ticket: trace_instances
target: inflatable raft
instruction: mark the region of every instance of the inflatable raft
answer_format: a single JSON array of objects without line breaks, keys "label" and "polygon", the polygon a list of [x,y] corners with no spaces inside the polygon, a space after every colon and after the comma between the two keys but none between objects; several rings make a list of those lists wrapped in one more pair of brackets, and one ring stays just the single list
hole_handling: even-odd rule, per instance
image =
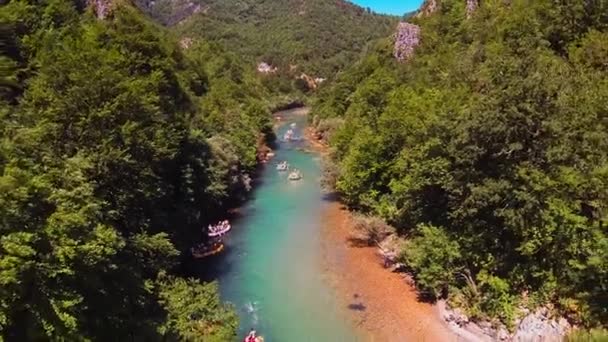
[{"label": "inflatable raft", "polygon": [[215,255],[221,253],[224,249],[225,247],[223,243],[218,243],[210,246],[206,246],[192,247],[191,252],[193,257],[198,259],[207,257]]}]

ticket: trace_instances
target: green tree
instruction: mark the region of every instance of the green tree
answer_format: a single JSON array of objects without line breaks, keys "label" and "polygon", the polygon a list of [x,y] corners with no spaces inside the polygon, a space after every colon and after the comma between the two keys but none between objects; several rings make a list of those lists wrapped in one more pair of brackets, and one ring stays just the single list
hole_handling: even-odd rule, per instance
[{"label": "green tree", "polygon": [[[170,338],[226,340],[233,337],[237,328],[234,311],[219,302],[216,286],[183,279],[175,274],[181,253],[202,237],[199,230],[246,190],[246,174],[255,164],[257,138],[268,133],[269,119],[261,98],[263,88],[245,69],[239,60],[207,45],[201,48],[206,53],[198,60],[181,51],[172,37],[127,4],[117,4],[106,20],[100,22],[73,1],[55,0],[47,2],[11,1],[3,5],[0,18],[11,30],[2,44],[0,104],[0,340],[160,340]],[[213,136],[227,136],[220,147],[214,145]],[[186,295],[190,303],[180,301]]]},{"label": "green tree", "polygon": [[420,235],[408,241],[403,250],[402,258],[416,273],[416,280],[421,289],[430,293],[434,298],[438,298],[447,290],[448,286],[456,278],[461,270],[458,265],[461,257],[460,246],[442,228],[431,226],[420,226],[418,228]]},{"label": "green tree", "polygon": [[[466,18],[464,1],[442,0],[439,12],[411,20],[421,27],[421,37],[413,58],[404,64],[394,61],[389,40],[379,44],[320,93],[313,112],[317,127],[331,119],[342,123],[331,135],[333,164],[338,165],[334,185],[350,207],[382,217],[411,239],[404,254],[422,289],[468,306],[456,297],[463,295],[471,301],[467,308],[477,317],[493,316],[510,325],[521,294],[528,293],[538,304],[552,302],[575,323],[590,326],[608,324],[606,249],[608,137],[605,110],[607,84],[605,40],[607,20],[604,2],[586,1],[575,4],[547,1],[482,2],[472,17]],[[448,244],[447,251],[442,251],[439,242]]]},{"label": "green tree", "polygon": [[167,337],[190,341],[227,341],[236,338],[237,316],[232,308],[221,303],[217,291],[217,285],[213,283],[201,284],[197,280],[172,279],[168,278],[161,282],[160,302],[168,312],[167,321],[160,328],[162,334]]}]

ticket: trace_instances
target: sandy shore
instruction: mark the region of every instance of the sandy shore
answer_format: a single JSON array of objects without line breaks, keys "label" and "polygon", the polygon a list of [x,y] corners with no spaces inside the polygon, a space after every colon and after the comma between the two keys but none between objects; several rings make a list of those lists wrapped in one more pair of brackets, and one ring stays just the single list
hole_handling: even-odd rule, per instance
[{"label": "sandy shore", "polygon": [[376,248],[357,246],[350,241],[351,230],[350,219],[352,215],[337,202],[328,202],[324,209],[322,235],[325,269],[330,282],[343,297],[339,298],[349,310],[358,326],[365,332],[369,341],[458,341],[459,339],[451,333],[440,318],[436,306],[418,301],[416,290],[406,282],[402,274],[391,272],[384,268]]}]

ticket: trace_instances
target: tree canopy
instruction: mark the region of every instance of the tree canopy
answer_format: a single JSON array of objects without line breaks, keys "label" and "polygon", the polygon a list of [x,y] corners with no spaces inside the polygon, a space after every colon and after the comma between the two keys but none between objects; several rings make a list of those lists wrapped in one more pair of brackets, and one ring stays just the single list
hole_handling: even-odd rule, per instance
[{"label": "tree canopy", "polygon": [[564,2],[560,1],[484,1],[471,18],[467,19],[464,1],[442,0],[437,13],[410,20],[421,27],[420,43],[410,61],[399,64],[392,56],[392,39],[377,42],[375,48],[321,93],[313,111],[315,125],[326,132],[333,149],[334,172],[333,185],[350,207],[383,217],[410,238],[402,257],[416,275],[421,291],[435,297],[447,296],[475,317],[495,317],[510,325],[519,307],[550,303],[576,323],[591,326],[608,324],[608,120],[606,109],[608,97],[608,50],[608,3],[601,1]]},{"label": "tree canopy", "polygon": [[[352,64],[365,49],[370,41],[390,34],[397,22],[397,18],[373,13],[346,1],[306,0],[237,0],[233,1],[213,0],[206,0],[196,3],[201,6],[198,12],[174,28],[182,36],[211,39],[220,43],[228,50],[255,62],[265,61],[279,67],[285,73],[290,70],[290,65],[297,66],[297,71],[318,77],[330,78],[346,66]],[[165,3],[177,3],[172,0],[162,0],[149,7],[151,11]],[[171,11],[161,11],[158,16],[162,19]]]},{"label": "tree canopy", "polygon": [[180,278],[175,269],[180,253],[202,237],[200,228],[244,195],[249,187],[247,174],[256,166],[256,145],[265,138],[272,139],[271,123],[261,84],[241,61],[212,42],[200,41],[184,51],[174,37],[128,4],[116,1],[108,18],[99,20],[78,1],[62,0],[35,1],[13,0],[3,3],[0,13],[1,43],[0,86],[0,340],[14,341],[37,340],[225,340],[234,337],[237,321],[232,309],[219,301],[216,286]]}]

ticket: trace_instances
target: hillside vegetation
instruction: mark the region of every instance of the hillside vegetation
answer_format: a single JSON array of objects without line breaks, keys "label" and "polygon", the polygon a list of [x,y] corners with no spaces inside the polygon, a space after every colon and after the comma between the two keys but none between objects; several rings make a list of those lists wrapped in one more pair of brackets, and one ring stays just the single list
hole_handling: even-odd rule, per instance
[{"label": "hillside vegetation", "polygon": [[237,323],[235,312],[219,301],[215,285],[181,278],[174,271],[181,253],[201,238],[201,227],[221,214],[226,207],[244,197],[250,185],[247,174],[256,166],[256,147],[261,138],[272,138],[270,116],[262,99],[263,89],[249,68],[215,44],[201,40],[184,53],[173,38],[126,3],[114,2],[112,13],[100,21],[79,2],[66,0],[33,1],[9,0],[0,11],[1,44],[0,75],[0,340],[13,341],[54,340],[190,340],[223,341],[234,339]]},{"label": "hillside vegetation", "polygon": [[400,64],[393,58],[393,40],[386,39],[321,93],[313,111],[315,127],[333,146],[333,162],[328,166],[327,179],[350,207],[379,216],[391,223],[408,241],[401,258],[413,272],[424,296],[435,298],[448,297],[452,304],[462,307],[474,318],[494,318],[510,326],[523,309],[548,304],[577,325],[608,326],[608,81],[608,3],[604,1],[485,1],[468,20],[463,0],[442,0],[436,13],[410,20],[421,27],[420,43],[409,61]]},{"label": "hillside vegetation", "polygon": [[[343,0],[200,0],[200,11],[174,28],[182,36],[211,39],[220,43],[227,49],[254,62],[266,61],[287,72],[291,64],[297,67],[297,71],[318,77],[330,78],[338,71],[354,62],[370,41],[390,35],[397,22],[397,18],[376,14]],[[151,9],[171,3],[175,0],[159,0]]]}]

